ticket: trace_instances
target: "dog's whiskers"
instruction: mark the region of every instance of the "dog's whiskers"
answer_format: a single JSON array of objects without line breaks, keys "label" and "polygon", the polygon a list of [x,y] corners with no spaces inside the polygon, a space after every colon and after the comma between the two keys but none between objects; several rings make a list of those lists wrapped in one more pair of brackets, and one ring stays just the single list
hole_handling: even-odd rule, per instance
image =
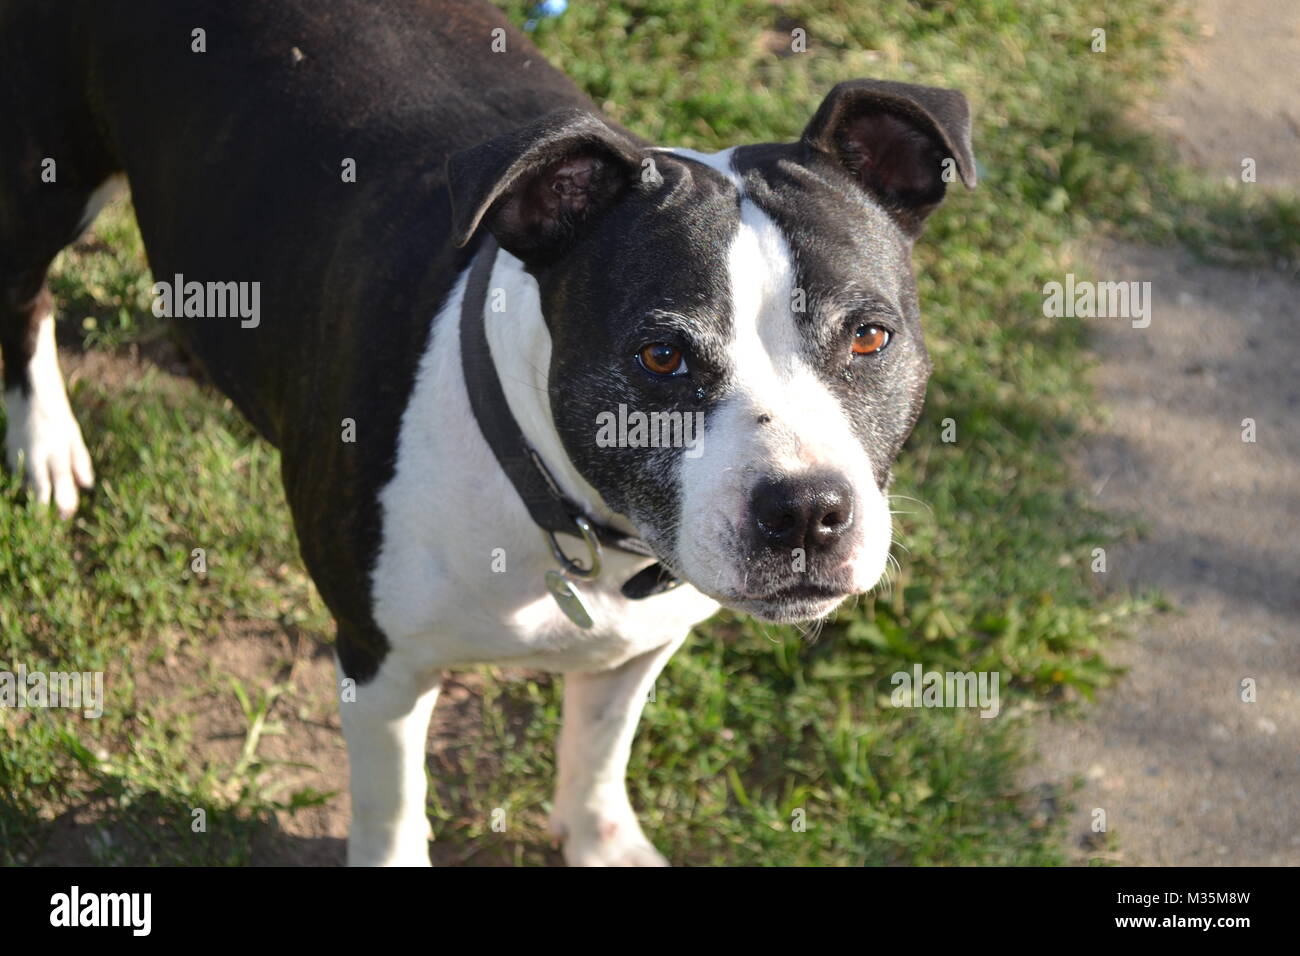
[{"label": "dog's whiskers", "polygon": [[[917,498],[905,495],[891,494],[886,495],[887,500],[897,499],[904,501],[912,501],[919,505],[933,516],[934,512],[933,508],[927,503]],[[907,513],[905,512],[896,512],[899,513]]]}]

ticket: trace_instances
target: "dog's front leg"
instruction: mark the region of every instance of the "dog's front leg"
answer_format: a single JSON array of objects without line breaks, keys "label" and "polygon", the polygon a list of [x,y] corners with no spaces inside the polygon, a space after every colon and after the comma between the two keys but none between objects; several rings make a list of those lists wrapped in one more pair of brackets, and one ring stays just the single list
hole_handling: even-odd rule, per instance
[{"label": "dog's front leg", "polygon": [[349,754],[352,815],[348,845],[349,866],[428,866],[429,825],[426,812],[426,740],[429,723],[442,681],[440,673],[414,674],[390,655],[372,681],[355,686],[355,700],[345,693],[340,703],[340,716]]},{"label": "dog's front leg", "polygon": [[636,726],[654,680],[685,636],[630,660],[613,670],[591,673],[572,673],[565,676],[563,719],[558,751],[558,779],[550,831],[563,841],[565,860],[571,865],[606,866],[662,866],[668,863],[644,836],[626,793],[625,775]]}]

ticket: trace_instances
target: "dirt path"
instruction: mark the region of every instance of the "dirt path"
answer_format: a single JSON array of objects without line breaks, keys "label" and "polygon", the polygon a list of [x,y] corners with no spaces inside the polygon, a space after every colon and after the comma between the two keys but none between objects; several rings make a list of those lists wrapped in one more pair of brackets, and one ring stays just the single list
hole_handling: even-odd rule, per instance
[{"label": "dirt path", "polygon": [[[1300,328],[1300,284],[1275,274],[1200,267],[1178,252],[1111,245],[1096,250],[1089,265],[1097,279],[1150,281],[1154,312],[1149,329],[1133,329],[1127,320],[1094,320],[1099,365],[1094,378],[1107,420],[1087,448],[1080,466],[1099,507],[1143,517],[1144,534],[1108,553],[1108,587],[1158,586],[1177,610],[1148,620],[1114,656],[1130,673],[1078,722],[1040,727],[1038,779],[1062,784],[1083,773],[1085,785],[1074,795],[1069,837],[1080,847],[1110,846],[1113,858],[1128,864],[1300,864]],[[1188,53],[1187,73],[1151,111],[1188,161],[1239,180],[1243,156],[1256,159],[1259,183],[1241,188],[1300,187],[1300,123],[1294,88],[1300,72],[1300,5],[1247,0],[1198,4],[1204,42]],[[1092,814],[1104,808],[1110,844],[1092,834]],[[1255,420],[1255,442],[1243,441],[1243,419]],[[1254,680],[1256,701],[1243,701],[1243,681]]]}]

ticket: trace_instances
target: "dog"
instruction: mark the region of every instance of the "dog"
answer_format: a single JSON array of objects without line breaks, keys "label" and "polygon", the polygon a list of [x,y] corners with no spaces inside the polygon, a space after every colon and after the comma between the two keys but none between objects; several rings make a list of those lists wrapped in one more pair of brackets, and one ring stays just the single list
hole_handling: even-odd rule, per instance
[{"label": "dog", "polygon": [[487,2],[173,0],[0,2],[0,323],[10,467],[23,470],[32,497],[70,515],[95,476],[60,375],[46,272],[55,254],[85,231],[115,189],[128,184],[162,308],[195,363],[282,455],[283,482],[305,564],[337,623],[336,652],[352,801],[349,864],[428,865],[425,762],[426,731],[445,670],[486,663],[562,672],[565,684],[552,828],[570,865],[658,865],[666,862],[640,829],[624,778],[637,720],[657,674],[693,627],[723,605],[771,622],[815,621],[879,581],[892,540],[887,490],[892,463],[921,412],[930,365],[922,335],[910,250],[950,181],[976,184],[967,102],[958,91],[857,79],[832,88],[795,142],[745,145],[710,154],[649,143],[608,119]]}]

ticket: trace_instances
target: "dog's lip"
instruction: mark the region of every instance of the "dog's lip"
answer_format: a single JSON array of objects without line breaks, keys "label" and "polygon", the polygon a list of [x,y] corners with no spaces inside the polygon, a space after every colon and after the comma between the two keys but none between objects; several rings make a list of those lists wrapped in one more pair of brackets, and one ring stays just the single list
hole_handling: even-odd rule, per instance
[{"label": "dog's lip", "polygon": [[821,581],[800,581],[767,591],[718,596],[721,603],[736,610],[779,623],[791,623],[819,618],[825,616],[854,592],[844,585]]},{"label": "dog's lip", "polygon": [[784,601],[795,601],[843,599],[853,592],[851,567],[846,563],[827,569],[819,569],[818,573],[792,577],[768,589],[735,595],[740,600],[778,603]]},{"label": "dog's lip", "polygon": [[812,600],[826,600],[846,597],[848,592],[843,588],[825,582],[811,581],[802,581],[771,591],[759,594],[742,595],[744,599],[758,601],[774,602]]},{"label": "dog's lip", "polygon": [[816,620],[827,616],[844,601],[847,595],[840,593],[828,599],[801,599],[757,600],[729,602],[729,606],[751,616],[779,624],[794,624]]}]

